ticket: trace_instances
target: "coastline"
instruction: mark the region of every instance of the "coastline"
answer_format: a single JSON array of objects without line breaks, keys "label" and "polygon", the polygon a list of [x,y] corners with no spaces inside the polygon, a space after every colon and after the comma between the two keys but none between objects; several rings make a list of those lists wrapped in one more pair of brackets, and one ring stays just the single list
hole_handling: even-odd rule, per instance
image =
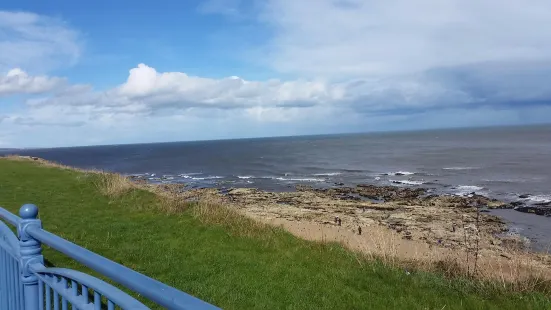
[{"label": "coastline", "polygon": [[[195,175],[190,176],[188,180],[177,180],[170,176],[133,175],[127,175],[131,180],[142,183],[149,183],[158,185],[169,184],[185,184],[186,189],[200,190],[212,188],[223,192],[236,188],[251,190],[257,189],[266,192],[277,194],[292,192],[306,188],[319,193],[336,193],[339,199],[362,201],[383,202],[396,190],[403,193],[417,193],[419,197],[410,197],[404,201],[393,201],[396,203],[415,204],[425,205],[436,197],[444,197],[449,200],[480,208],[481,213],[496,215],[500,219],[507,222],[508,229],[501,233],[524,237],[524,243],[530,243],[529,247],[534,251],[547,252],[551,247],[551,235],[546,228],[550,225],[551,209],[551,201],[538,202],[533,200],[540,196],[522,194],[501,199],[485,191],[480,191],[481,187],[471,186],[462,186],[445,191],[436,190],[427,183],[418,183],[408,180],[417,173],[403,171],[380,174],[397,179],[401,178],[405,180],[395,180],[389,183],[375,183],[325,182],[301,182],[274,189],[258,188],[256,182],[249,181],[256,179],[252,176],[239,176],[238,178],[247,183],[215,182],[198,186],[195,179],[202,179]],[[312,175],[318,178],[325,176],[333,177],[339,173],[319,173]],[[451,167],[452,170],[466,170],[466,168]],[[526,218],[537,217],[531,221]],[[219,180],[216,178],[208,181]],[[286,177],[287,180],[294,177]]]},{"label": "coastline", "polygon": [[420,188],[366,185],[321,189],[299,185],[294,191],[274,192],[248,188],[219,189],[215,188],[190,189],[184,184],[152,184],[143,180],[136,180],[114,173],[69,167],[34,157],[11,156],[10,160],[30,160],[42,165],[88,173],[100,174],[106,179],[107,195],[114,195],[135,188],[151,191],[175,207],[176,213],[182,205],[197,204],[238,213],[259,222],[282,228],[300,238],[324,242],[337,242],[354,251],[393,266],[441,272],[511,283],[524,283],[533,279],[551,280],[551,256],[545,253],[530,252],[528,240],[518,235],[507,235],[507,226],[504,221],[486,211],[496,208],[511,208],[509,204],[497,200],[474,194],[463,196],[429,194]]}]

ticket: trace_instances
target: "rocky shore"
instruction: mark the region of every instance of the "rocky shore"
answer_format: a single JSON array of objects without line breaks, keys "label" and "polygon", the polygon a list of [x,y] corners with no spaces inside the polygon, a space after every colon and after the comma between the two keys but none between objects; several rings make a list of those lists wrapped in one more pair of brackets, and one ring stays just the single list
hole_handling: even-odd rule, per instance
[{"label": "rocky shore", "polygon": [[[317,191],[332,195],[333,198],[362,201],[360,200],[385,201],[396,201],[401,200],[402,203],[413,204],[424,204],[433,202],[442,198],[435,199],[435,197],[446,196],[430,194],[428,189],[416,186],[407,188],[408,182],[404,181],[392,181],[397,185],[393,186],[386,186],[367,184],[361,184],[353,187],[347,186],[343,183],[335,183],[332,188],[319,190]],[[551,217],[551,201],[543,202],[531,202],[532,196],[529,194],[520,194],[515,201],[502,202],[495,199],[491,199],[477,194],[474,192],[469,195],[459,196],[450,194],[446,197],[456,197],[454,198],[446,198],[451,203],[465,203],[469,206],[475,206],[485,208],[494,209],[498,208],[505,209],[512,209],[519,212]],[[140,175],[130,176],[133,181],[140,183],[149,183],[149,176]],[[162,176],[158,178],[160,183],[171,182]],[[298,185],[296,189],[299,191],[309,187]],[[392,174],[398,176],[404,175],[401,173]],[[222,183],[217,186],[226,185]],[[308,190],[315,190],[313,187]]]},{"label": "rocky shore", "polygon": [[189,201],[215,201],[239,210],[252,218],[267,221],[314,223],[327,227],[337,227],[357,235],[364,234],[374,227],[384,227],[392,231],[402,239],[415,241],[450,249],[463,248],[474,248],[498,251],[513,247],[517,249],[525,247],[527,240],[517,237],[507,236],[508,226],[498,217],[487,213],[489,209],[502,208],[514,208],[514,206],[497,200],[474,194],[462,196],[428,194],[425,189],[390,186],[359,185],[355,187],[341,187],[325,189],[319,189],[307,186],[297,186],[296,191],[288,192],[271,192],[248,188],[214,189],[197,189],[187,190],[181,185],[160,185],[168,190],[180,192]]}]

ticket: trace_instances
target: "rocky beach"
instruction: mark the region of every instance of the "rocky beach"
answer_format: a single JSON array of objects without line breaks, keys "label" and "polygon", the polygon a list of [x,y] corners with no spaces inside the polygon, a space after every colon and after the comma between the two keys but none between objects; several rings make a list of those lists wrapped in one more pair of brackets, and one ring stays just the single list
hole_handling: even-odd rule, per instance
[{"label": "rocky beach", "polygon": [[423,188],[405,188],[390,186],[359,185],[355,187],[341,187],[326,189],[316,189],[310,186],[297,186],[296,191],[280,192],[270,192],[252,188],[208,189],[196,189],[186,190],[184,185],[171,184],[158,186],[172,191],[177,190],[190,201],[208,200],[223,203],[240,210],[251,217],[262,220],[280,219],[299,222],[310,222],[344,229],[358,233],[358,229],[365,229],[372,226],[380,226],[385,227],[399,234],[403,239],[421,241],[431,244],[452,248],[463,246],[466,234],[470,235],[474,233],[480,236],[480,247],[498,249],[506,238],[507,226],[499,217],[488,214],[488,210],[499,208],[513,208],[514,206],[476,194],[470,194],[464,197],[448,195],[428,195]]}]

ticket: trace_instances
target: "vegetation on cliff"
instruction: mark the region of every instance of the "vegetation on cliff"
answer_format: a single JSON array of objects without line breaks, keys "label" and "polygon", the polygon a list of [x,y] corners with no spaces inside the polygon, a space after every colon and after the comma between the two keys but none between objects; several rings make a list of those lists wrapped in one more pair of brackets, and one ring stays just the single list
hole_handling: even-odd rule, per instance
[{"label": "vegetation on cliff", "polygon": [[[226,309],[504,309],[549,309],[551,303],[543,288],[522,292],[503,286],[458,276],[447,277],[440,273],[418,271],[389,266],[380,261],[349,250],[336,243],[306,241],[298,238],[284,230],[252,220],[231,209],[211,203],[192,203],[170,192],[132,185],[120,175],[80,171],[53,165],[41,165],[34,161],[0,159],[0,205],[15,213],[23,203],[33,203],[39,206],[44,228],[106,257]],[[51,249],[45,249],[44,254],[50,264],[88,271]]]}]

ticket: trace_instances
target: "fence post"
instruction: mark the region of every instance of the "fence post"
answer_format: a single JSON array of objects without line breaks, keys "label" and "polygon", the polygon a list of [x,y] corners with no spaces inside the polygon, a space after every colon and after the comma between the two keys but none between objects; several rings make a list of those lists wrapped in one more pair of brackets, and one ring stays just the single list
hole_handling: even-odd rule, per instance
[{"label": "fence post", "polygon": [[26,204],[21,207],[19,212],[21,220],[17,228],[20,245],[20,260],[21,280],[23,285],[23,289],[25,310],[35,310],[39,309],[39,305],[38,280],[37,276],[31,273],[29,268],[30,264],[39,263],[43,264],[43,259],[41,245],[41,243],[26,233],[27,226],[35,226],[42,227],[41,221],[37,219],[38,213],[38,207],[32,204]]}]

